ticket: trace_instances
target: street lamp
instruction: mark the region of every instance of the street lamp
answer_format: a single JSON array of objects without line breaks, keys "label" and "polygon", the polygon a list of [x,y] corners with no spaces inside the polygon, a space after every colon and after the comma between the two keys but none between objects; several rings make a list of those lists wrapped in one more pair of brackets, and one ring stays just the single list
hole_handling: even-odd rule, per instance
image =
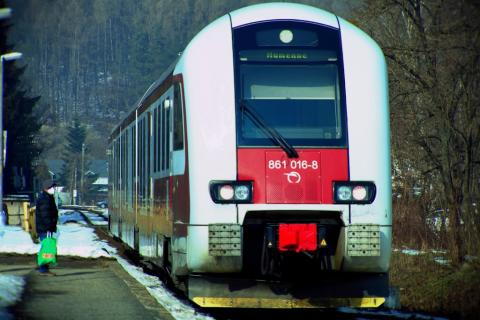
[{"label": "street lamp", "polygon": [[0,56],[0,203],[1,209],[0,207],[0,212],[3,211],[3,171],[5,155],[4,150],[3,120],[3,61],[11,61],[19,59],[22,57],[22,53],[13,52],[1,55]]},{"label": "street lamp", "polygon": [[0,19],[6,19],[11,17],[11,12],[12,12],[11,8],[0,8]]}]

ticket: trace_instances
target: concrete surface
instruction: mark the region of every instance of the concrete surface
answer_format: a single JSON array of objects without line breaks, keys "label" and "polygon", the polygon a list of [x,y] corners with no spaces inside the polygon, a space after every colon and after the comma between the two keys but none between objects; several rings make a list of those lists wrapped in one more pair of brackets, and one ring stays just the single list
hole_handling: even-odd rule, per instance
[{"label": "concrete surface", "polygon": [[71,257],[59,257],[59,263],[57,267],[51,269],[57,276],[41,276],[36,269],[36,256],[25,256],[0,254],[0,274],[23,276],[27,282],[21,302],[9,310],[16,319],[32,319],[36,320],[49,319],[140,319],[173,319],[171,315],[133,278],[114,260],[106,259],[83,259]]}]

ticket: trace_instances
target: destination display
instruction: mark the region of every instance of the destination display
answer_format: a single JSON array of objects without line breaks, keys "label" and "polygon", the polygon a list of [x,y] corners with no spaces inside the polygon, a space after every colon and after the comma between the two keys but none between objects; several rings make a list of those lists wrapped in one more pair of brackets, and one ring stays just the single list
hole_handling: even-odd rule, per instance
[{"label": "destination display", "polygon": [[267,50],[243,50],[239,52],[239,58],[241,62],[314,62],[333,62],[337,61],[337,55],[335,51],[319,50],[288,50],[282,49],[274,50],[271,49]]}]

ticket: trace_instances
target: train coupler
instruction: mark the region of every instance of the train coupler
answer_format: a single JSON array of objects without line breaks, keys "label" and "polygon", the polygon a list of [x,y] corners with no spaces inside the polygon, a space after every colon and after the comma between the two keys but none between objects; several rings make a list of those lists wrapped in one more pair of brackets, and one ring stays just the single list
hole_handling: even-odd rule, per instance
[{"label": "train coupler", "polygon": [[264,276],[272,276],[277,277],[282,275],[292,265],[309,265],[316,270],[332,270],[332,257],[335,253],[339,232],[339,227],[314,223],[281,223],[277,224],[267,224],[264,229],[264,242],[262,247],[261,260],[261,274]]},{"label": "train coupler", "polygon": [[292,224],[285,224],[267,225],[265,228],[265,244],[268,249],[275,249],[281,252],[312,253],[319,251],[321,253],[332,255],[335,253],[337,241],[338,241],[339,227],[322,225],[313,223],[302,224],[298,223]]}]

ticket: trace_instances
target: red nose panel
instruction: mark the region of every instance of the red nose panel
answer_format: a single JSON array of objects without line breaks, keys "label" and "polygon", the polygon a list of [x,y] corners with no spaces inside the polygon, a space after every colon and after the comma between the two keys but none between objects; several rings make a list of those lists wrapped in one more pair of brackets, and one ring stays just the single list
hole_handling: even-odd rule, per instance
[{"label": "red nose panel", "polygon": [[298,252],[303,251],[315,251],[317,248],[317,225],[312,223],[313,224],[280,224],[278,229],[279,233],[278,249],[281,251],[294,251]]},{"label": "red nose panel", "polygon": [[285,203],[308,204],[315,203],[332,204],[332,180],[348,180],[348,162],[346,149],[320,149],[298,150],[299,158],[289,158],[282,150],[262,149],[238,149],[238,180],[254,180],[254,203]]}]

